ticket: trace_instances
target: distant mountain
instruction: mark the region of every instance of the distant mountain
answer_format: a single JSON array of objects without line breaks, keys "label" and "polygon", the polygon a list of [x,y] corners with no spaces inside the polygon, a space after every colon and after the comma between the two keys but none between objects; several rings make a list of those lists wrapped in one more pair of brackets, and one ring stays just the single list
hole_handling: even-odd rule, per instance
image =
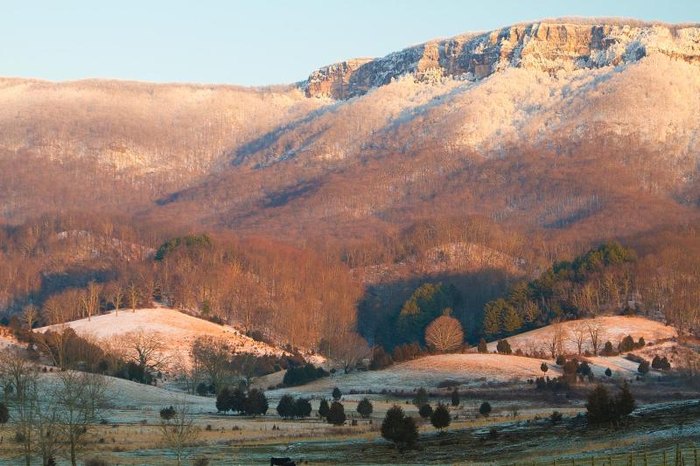
[{"label": "distant mountain", "polygon": [[311,238],[339,238],[345,243],[389,235],[422,219],[483,216],[507,228],[575,243],[644,232],[662,225],[679,225],[697,219],[700,194],[698,175],[700,159],[700,26],[651,24],[628,20],[563,20],[518,24],[487,33],[467,34],[414,46],[381,58],[349,60],[317,70],[300,84],[261,89],[103,81],[56,83],[17,79],[0,80],[0,219],[16,223],[30,215],[74,208],[112,210],[177,224],[220,226],[299,241]]}]

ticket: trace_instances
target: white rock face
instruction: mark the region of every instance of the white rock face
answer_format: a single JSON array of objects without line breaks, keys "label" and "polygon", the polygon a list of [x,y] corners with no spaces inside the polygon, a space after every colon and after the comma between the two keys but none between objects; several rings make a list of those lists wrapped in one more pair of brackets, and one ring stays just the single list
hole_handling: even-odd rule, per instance
[{"label": "white rock face", "polygon": [[[482,34],[466,34],[447,39],[428,42],[373,60],[364,59],[331,65],[313,73],[306,83],[307,95],[342,99],[364,94],[370,89],[390,83],[393,79],[406,74],[420,75],[431,69],[440,70],[441,75],[471,79],[481,79],[510,67],[517,67],[552,73],[614,66],[637,61],[648,55],[661,54],[690,63],[700,63],[700,28],[693,26],[662,25],[656,24],[564,20],[553,22],[544,22],[516,25]],[[341,80],[344,86],[333,85]]]}]

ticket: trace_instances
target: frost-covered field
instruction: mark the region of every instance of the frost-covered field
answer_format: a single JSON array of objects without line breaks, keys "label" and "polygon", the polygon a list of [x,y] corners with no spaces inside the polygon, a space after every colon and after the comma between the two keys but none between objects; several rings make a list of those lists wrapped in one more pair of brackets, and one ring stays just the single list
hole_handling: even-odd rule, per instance
[{"label": "frost-covered field", "polygon": [[[592,351],[588,327],[593,326],[598,327],[600,350],[606,341],[611,341],[615,349],[622,338],[630,334],[636,342],[642,336],[648,344],[663,340],[677,337],[677,332],[673,327],[665,325],[659,322],[639,317],[613,316],[582,320],[569,321],[526,332],[507,338],[514,352],[518,349],[522,350],[525,354],[539,352],[549,354],[548,346],[552,340],[555,331],[561,332],[564,352],[570,354],[577,354],[576,334],[582,331],[584,340],[583,351]],[[490,352],[496,351],[497,342],[493,341],[487,345]]]}]

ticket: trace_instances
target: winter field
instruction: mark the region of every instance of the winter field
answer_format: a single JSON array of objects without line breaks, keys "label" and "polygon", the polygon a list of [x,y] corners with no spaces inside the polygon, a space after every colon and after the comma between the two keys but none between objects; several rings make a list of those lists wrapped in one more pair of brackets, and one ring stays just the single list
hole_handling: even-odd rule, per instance
[{"label": "winter field", "polygon": [[[568,394],[536,390],[532,379],[542,376],[541,363],[547,362],[549,378],[562,375],[562,368],[549,358],[472,352],[428,356],[394,365],[379,371],[338,372],[300,387],[269,389],[281,382],[283,371],[254,380],[254,385],[265,390],[270,406],[266,415],[255,417],[217,413],[214,398],[187,394],[171,385],[150,386],[115,378],[107,378],[107,402],[99,424],[92,428],[82,458],[99,457],[113,464],[136,465],[174,464],[173,453],[162,445],[159,412],[163,407],[186,405],[201,435],[186,452],[191,465],[195,459],[205,457],[213,464],[269,464],[270,456],[288,456],[304,464],[513,464],[544,464],[557,458],[567,458],[575,464],[590,464],[592,456],[613,459],[613,464],[628,464],[629,457],[645,449],[658,456],[671,438],[689,456],[700,436],[700,395],[695,387],[680,383],[679,378],[653,370],[643,378],[637,378],[637,363],[619,355],[581,357],[590,362],[594,375],[613,390],[624,380],[630,382],[638,404],[629,428],[620,431],[606,430],[605,436],[585,429],[585,398],[595,382],[578,382]],[[281,350],[249,339],[231,327],[221,326],[164,307],[108,314],[70,323],[77,333],[102,341],[141,329],[157,332],[168,341],[168,351],[181,352],[199,334],[227,337],[238,351],[259,354],[280,354]],[[588,324],[599,325],[615,346],[623,336],[644,337],[648,345],[632,352],[650,359],[656,354],[668,355],[675,366],[679,348],[673,328],[641,318],[603,317],[589,321],[562,323],[508,338],[514,350],[525,349],[552,338],[554,334],[574,335],[576,325]],[[422,447],[401,454],[380,436],[379,428],[387,410],[395,404],[402,406],[406,413],[418,419]],[[445,433],[438,433],[410,401],[421,386],[429,392],[429,404],[450,403],[450,391],[456,386],[461,394],[459,406],[449,406],[453,421]],[[330,400],[333,387],[339,387],[348,419],[343,426],[332,426],[317,416],[320,399]],[[275,409],[282,395],[310,398],[313,411],[309,419],[281,420]],[[20,458],[12,441],[0,442],[0,464],[17,464]],[[366,396],[375,406],[370,418],[362,419],[356,411],[358,402]],[[488,418],[479,414],[479,405],[486,400],[494,407]],[[563,421],[555,425],[548,419],[555,410],[563,414]],[[55,370],[41,375],[48,382],[58,379]],[[566,342],[566,352],[575,355],[578,346]],[[3,345],[13,345],[13,340],[4,336]],[[3,438],[9,439],[13,432],[3,431]],[[610,367],[612,376],[603,374]]]}]

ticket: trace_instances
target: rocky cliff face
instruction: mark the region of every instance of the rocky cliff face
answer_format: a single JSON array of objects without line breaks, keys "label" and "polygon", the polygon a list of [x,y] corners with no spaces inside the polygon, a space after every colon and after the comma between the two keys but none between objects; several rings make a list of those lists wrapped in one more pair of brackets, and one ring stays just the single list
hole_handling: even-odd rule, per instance
[{"label": "rocky cliff face", "polygon": [[305,83],[306,94],[310,97],[331,97],[335,99],[345,99],[364,94],[370,89],[384,85],[403,75],[412,74],[419,80],[431,79],[448,76],[477,81],[507,67],[518,67],[556,73],[562,71],[610,66],[637,61],[648,55],[661,54],[691,63],[700,63],[700,26],[693,26],[634,23],[557,21],[516,25],[482,34],[466,34],[443,40],[430,41],[374,60],[356,60],[330,65],[312,73]]}]

